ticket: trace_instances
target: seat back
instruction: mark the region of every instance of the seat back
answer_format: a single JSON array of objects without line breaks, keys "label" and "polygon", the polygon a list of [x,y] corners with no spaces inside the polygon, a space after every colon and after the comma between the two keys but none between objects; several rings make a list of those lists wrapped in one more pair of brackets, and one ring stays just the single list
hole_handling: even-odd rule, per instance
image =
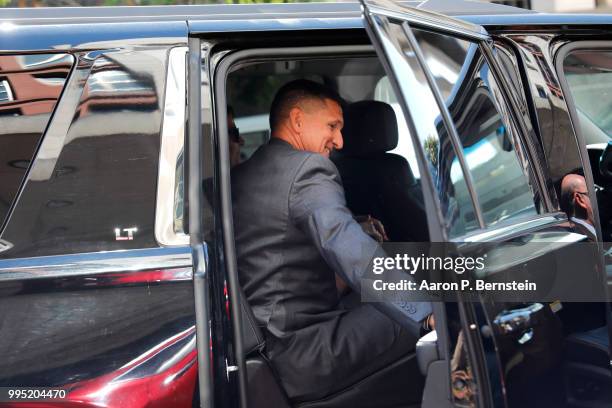
[{"label": "seat back", "polygon": [[345,125],[343,130],[344,148],[340,151],[334,153],[333,160],[341,175],[348,207],[357,215],[371,215],[382,222],[392,242],[428,241],[428,229],[420,184],[415,178],[406,159],[399,155],[388,152],[396,148],[398,143],[398,129],[396,116],[392,106],[378,101],[361,101],[349,105],[344,111]]}]

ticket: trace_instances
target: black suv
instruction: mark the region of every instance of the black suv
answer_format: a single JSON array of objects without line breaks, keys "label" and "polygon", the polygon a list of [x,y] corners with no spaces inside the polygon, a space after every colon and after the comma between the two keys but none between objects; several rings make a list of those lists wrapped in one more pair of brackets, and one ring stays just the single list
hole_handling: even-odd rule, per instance
[{"label": "black suv", "polygon": [[[351,211],[380,218],[394,242],[447,243],[466,256],[484,250],[498,261],[482,278],[493,282],[500,276],[521,281],[547,275],[606,290],[606,250],[612,234],[612,16],[600,15],[546,15],[504,6],[474,2],[366,0],[362,3],[39,9],[0,9],[0,404],[37,404],[102,407],[188,406],[247,407],[299,407],[377,406],[376,402],[351,400],[353,387],[383,387],[374,375],[321,401],[290,402],[266,359],[265,337],[254,322],[238,283],[233,233],[227,109],[229,105],[244,142],[239,155],[243,161],[268,140],[268,108],[276,90],[290,79],[307,78],[329,85],[349,103],[374,100],[390,105],[395,113],[397,144],[355,157],[339,152],[337,163],[360,159],[360,165],[339,166]],[[414,376],[402,380],[417,405],[425,407],[475,406],[608,408],[612,403],[609,310],[605,295],[531,301],[493,298],[465,299],[458,293],[453,301],[434,303],[436,330],[427,334],[405,360],[413,364]],[[593,215],[587,223],[566,210],[561,186],[567,175],[583,176]],[[380,196],[371,168],[388,157],[402,161],[402,173],[375,173],[396,183],[391,199]],[[363,188],[383,202],[373,210],[363,199]],[[584,257],[585,241],[595,250]],[[384,143],[373,134],[373,146]]]}]

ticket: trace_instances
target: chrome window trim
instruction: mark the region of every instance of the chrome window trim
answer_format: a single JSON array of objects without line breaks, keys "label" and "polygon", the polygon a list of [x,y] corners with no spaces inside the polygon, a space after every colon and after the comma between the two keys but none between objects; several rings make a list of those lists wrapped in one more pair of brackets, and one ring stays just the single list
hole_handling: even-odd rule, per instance
[{"label": "chrome window trim", "polygon": [[157,192],[155,218],[155,237],[158,243],[165,246],[189,245],[189,236],[181,232],[176,232],[174,226],[176,178],[176,168],[179,157],[184,150],[185,134],[186,82],[186,58],[188,47],[175,47],[170,50],[169,54],[164,103],[157,187]]},{"label": "chrome window trim", "polygon": [[462,242],[470,243],[479,242],[504,241],[527,232],[541,229],[549,226],[551,227],[568,221],[567,214],[560,212],[534,216],[533,217],[521,220],[519,219],[511,219],[512,223],[506,225],[489,228],[477,231],[458,237],[452,239],[451,241],[459,243]]},{"label": "chrome window trim", "polygon": [[31,279],[85,276],[116,272],[134,272],[152,270],[170,270],[172,277],[164,280],[192,280],[192,271],[191,248],[187,246],[172,248],[158,248],[114,251],[47,256],[28,258],[0,259],[0,282]]}]

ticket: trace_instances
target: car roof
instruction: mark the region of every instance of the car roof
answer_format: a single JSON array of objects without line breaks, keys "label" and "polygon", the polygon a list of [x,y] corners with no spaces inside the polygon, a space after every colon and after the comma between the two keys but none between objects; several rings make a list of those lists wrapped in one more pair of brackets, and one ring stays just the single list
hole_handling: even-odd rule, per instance
[{"label": "car roof", "polygon": [[[329,20],[342,21],[337,28],[362,28],[360,2],[349,0],[348,2],[328,3],[284,3],[184,5],[166,6],[122,6],[100,7],[54,7],[20,8],[0,8],[0,29],[7,23],[17,25],[74,24],[174,21],[198,21],[207,22],[248,21],[252,23],[262,20],[296,20],[296,28],[308,28],[308,25],[298,23],[310,20]],[[600,14],[545,14],[519,8],[475,0],[405,0],[398,3],[457,17],[470,22],[487,26],[540,25],[559,25],[608,24],[612,22],[612,15]],[[327,28],[334,28],[335,24],[323,24]]]},{"label": "car roof", "polygon": [[[337,18],[360,17],[361,7],[357,1],[337,3],[298,3],[280,4],[276,3],[254,4],[228,4],[157,6],[81,7],[4,8],[0,8],[0,21],[10,21],[16,24],[42,24],[55,20],[67,20],[72,23],[85,23],[95,21],[122,22],[133,21],[160,21],[228,19],[240,19],[246,17],[250,19],[273,18],[320,18],[326,16]],[[438,12],[449,15],[500,15],[533,13],[529,10],[471,0],[412,0],[399,2],[402,4]]]}]

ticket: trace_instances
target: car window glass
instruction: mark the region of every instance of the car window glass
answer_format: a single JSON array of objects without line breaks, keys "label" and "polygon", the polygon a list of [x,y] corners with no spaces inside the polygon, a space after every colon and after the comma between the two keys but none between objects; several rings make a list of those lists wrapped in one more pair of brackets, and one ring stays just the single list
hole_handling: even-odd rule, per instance
[{"label": "car window glass", "polygon": [[123,49],[111,50],[93,60],[90,69],[78,67],[81,80],[67,83],[63,96],[68,95],[66,110],[60,119],[69,123],[66,131],[55,138],[43,138],[40,151],[1,237],[13,245],[11,249],[1,253],[0,257],[15,258],[158,247],[154,225],[162,123],[163,94],[167,68],[167,48],[155,48],[127,52]]},{"label": "car window glass", "polygon": [[386,75],[377,82],[373,99],[379,101],[387,103],[393,108],[397,119],[399,136],[397,147],[389,152],[403,156],[408,162],[416,179],[420,179],[420,174],[417,160],[414,148],[408,127],[402,110],[393,91],[388,77]]},{"label": "car window glass", "polygon": [[[428,66],[433,75],[453,120],[463,147],[464,153],[484,217],[485,224],[489,226],[513,217],[537,214],[536,204],[530,182],[529,170],[522,144],[513,137],[515,133],[503,119],[501,109],[495,102],[499,88],[492,75],[488,64],[476,44],[452,37],[423,30],[413,30]],[[449,176],[455,187],[455,194],[459,207],[467,207],[470,199],[465,183],[458,182],[465,176],[456,157],[449,158],[451,162]],[[465,217],[464,223],[472,222],[473,213],[465,212],[460,216]],[[451,230],[451,235],[457,236],[460,230]],[[440,128],[443,128],[442,120],[438,119]]]},{"label": "car window glass", "polygon": [[462,192],[467,192],[467,186],[464,178],[450,178],[451,165],[456,158],[455,149],[442,120],[442,113],[437,103],[432,89],[428,83],[425,72],[418,59],[411,44],[406,37],[402,24],[390,23],[385,28],[388,36],[394,40],[393,46],[387,49],[389,59],[392,65],[403,68],[398,74],[403,86],[409,94],[403,96],[415,98],[407,101],[413,124],[416,130],[419,141],[434,188],[437,193],[445,228],[451,236],[458,236],[476,230],[479,226],[475,216],[473,204],[467,195]]},{"label": "car window glass", "polygon": [[73,62],[72,56],[65,54],[38,54],[34,55],[0,55],[0,225],[6,216],[17,192],[41,137],[50,119],[52,112],[64,86]]},{"label": "car window glass", "polygon": [[[573,98],[580,115],[581,120],[586,120],[594,124],[608,136],[612,136],[612,52],[603,50],[586,50],[582,51],[575,51],[568,55],[564,62],[563,69]],[[587,143],[605,142],[607,140],[587,140]]]}]

